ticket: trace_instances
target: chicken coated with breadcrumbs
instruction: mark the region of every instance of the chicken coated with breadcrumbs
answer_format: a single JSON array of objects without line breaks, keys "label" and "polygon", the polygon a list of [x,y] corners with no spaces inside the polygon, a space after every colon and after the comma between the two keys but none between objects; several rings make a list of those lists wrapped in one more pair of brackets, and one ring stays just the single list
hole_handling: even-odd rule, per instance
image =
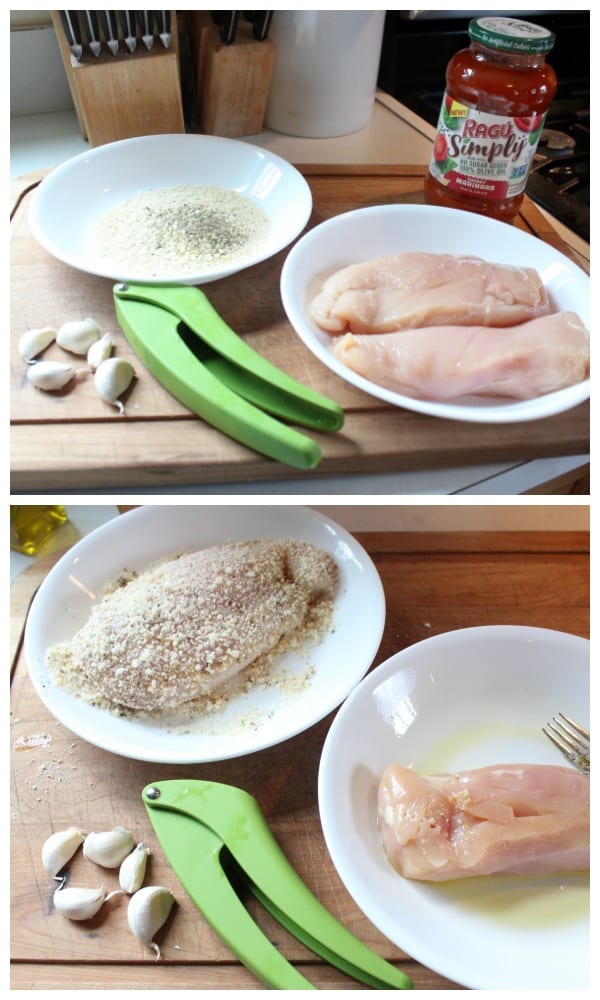
[{"label": "chicken coated with breadcrumbs", "polygon": [[212,691],[278,645],[282,638],[300,633],[316,604],[333,600],[340,580],[337,564],[328,553],[309,543],[293,539],[261,539],[218,545],[167,560],[144,571],[110,593],[94,607],[87,622],[70,641],[50,649],[49,662],[68,659],[112,702],[131,709],[151,711],[176,708]]}]

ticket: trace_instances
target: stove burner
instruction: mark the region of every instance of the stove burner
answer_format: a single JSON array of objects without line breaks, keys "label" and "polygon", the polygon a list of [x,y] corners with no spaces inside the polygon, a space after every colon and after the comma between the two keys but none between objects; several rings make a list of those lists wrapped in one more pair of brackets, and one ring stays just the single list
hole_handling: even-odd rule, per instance
[{"label": "stove burner", "polygon": [[554,129],[545,129],[542,130],[538,146],[538,153],[546,149],[553,152],[564,151],[566,152],[574,149],[576,145],[575,139],[571,136],[564,132]]},{"label": "stove burner", "polygon": [[527,194],[540,205],[588,242],[590,238],[589,206],[590,202],[589,129],[589,112],[579,111],[565,119],[551,120],[548,128],[543,128],[532,169],[527,184]]}]

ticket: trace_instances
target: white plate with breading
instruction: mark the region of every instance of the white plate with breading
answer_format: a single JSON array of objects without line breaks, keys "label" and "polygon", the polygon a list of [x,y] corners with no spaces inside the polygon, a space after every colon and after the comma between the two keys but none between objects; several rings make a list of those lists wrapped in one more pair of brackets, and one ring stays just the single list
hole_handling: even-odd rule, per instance
[{"label": "white plate with breading", "polygon": [[[144,506],[109,521],[73,546],[47,575],[32,604],[25,632],[25,651],[29,674],[38,695],[51,714],[76,735],[101,748],[129,758],[165,763],[199,763],[241,756],[275,745],[309,728],[339,706],[371,666],[382,636],[385,618],[385,598],[380,578],[369,555],[349,532],[318,512],[298,505],[256,506],[168,506]],[[68,642],[83,625],[108,584],[125,572],[138,571],[174,554],[220,544],[260,538],[293,538],[312,543],[331,555],[338,566],[340,578],[330,626],[318,640],[278,656],[269,671],[246,690],[235,684],[222,702],[190,717],[184,713],[161,718],[145,718],[133,713],[123,717],[85,701],[57,683],[48,663],[48,650],[57,643]]]}]

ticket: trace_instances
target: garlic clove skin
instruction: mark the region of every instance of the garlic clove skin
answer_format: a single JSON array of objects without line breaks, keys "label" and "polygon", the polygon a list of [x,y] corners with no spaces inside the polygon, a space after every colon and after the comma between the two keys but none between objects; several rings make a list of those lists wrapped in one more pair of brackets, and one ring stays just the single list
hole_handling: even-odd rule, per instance
[{"label": "garlic clove skin", "polygon": [[98,340],[91,345],[87,353],[87,362],[89,367],[92,371],[96,371],[100,364],[109,358],[115,345],[110,333],[106,333]]},{"label": "garlic clove skin", "polygon": [[19,340],[18,347],[21,358],[28,363],[33,363],[34,359],[56,340],[57,332],[51,325],[39,328],[31,329],[22,334]]},{"label": "garlic clove skin", "polygon": [[103,867],[110,868],[117,868],[134,848],[135,842],[131,832],[121,827],[116,827],[110,831],[88,834],[83,843],[83,853],[85,858]]},{"label": "garlic clove skin", "polygon": [[27,378],[29,382],[37,388],[46,391],[54,391],[64,388],[74,377],[76,373],[74,369],[69,365],[61,362],[41,361],[37,361],[30,366],[27,373]]},{"label": "garlic clove skin", "polygon": [[131,896],[128,906],[128,923],[132,932],[141,943],[155,951],[157,961],[161,958],[160,947],[153,941],[154,936],[167,920],[175,900],[172,894],[167,888],[160,886],[147,886],[140,889]]},{"label": "garlic clove skin", "polygon": [[142,844],[138,844],[135,848],[123,861],[120,867],[119,874],[119,883],[122,890],[126,893],[131,895],[136,892],[142,887],[146,871],[148,857],[151,850]]},{"label": "garlic clove skin", "polygon": [[85,356],[93,343],[100,339],[100,331],[98,325],[90,316],[82,320],[72,320],[65,323],[59,328],[56,338],[57,344],[65,350],[75,354]]},{"label": "garlic clove skin", "polygon": [[73,921],[81,921],[91,919],[99,910],[105,901],[106,892],[103,886],[95,889],[74,887],[56,888],[53,899],[56,910],[62,915]]},{"label": "garlic clove skin", "polygon": [[60,872],[71,859],[85,839],[85,834],[80,828],[73,826],[65,830],[55,832],[47,838],[42,847],[42,862],[45,869],[53,878],[57,879]]},{"label": "garlic clove skin", "polygon": [[99,365],[94,375],[96,389],[103,400],[118,408],[121,414],[124,414],[124,406],[119,398],[129,386],[135,375],[134,369],[130,362],[121,358],[108,358]]}]

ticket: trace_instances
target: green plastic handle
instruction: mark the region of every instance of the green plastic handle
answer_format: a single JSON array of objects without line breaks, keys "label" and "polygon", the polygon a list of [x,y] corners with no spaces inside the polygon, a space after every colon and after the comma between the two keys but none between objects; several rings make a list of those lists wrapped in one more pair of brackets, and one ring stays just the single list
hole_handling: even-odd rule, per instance
[{"label": "green plastic handle", "polygon": [[187,326],[191,333],[229,363],[227,368],[228,378],[234,379],[236,391],[245,396],[247,378],[251,382],[249,398],[259,406],[266,408],[275,407],[274,412],[297,423],[323,431],[337,431],[344,424],[344,411],[338,404],[299,382],[268,361],[254,350],[226,324],[199,287],[180,285],[155,285],[123,284],[115,286],[114,293],[118,300],[146,302],[171,313]]},{"label": "green plastic handle", "polygon": [[315,989],[313,985],[300,974],[271,943],[251,917],[229,881],[221,862],[222,840],[207,827],[182,813],[153,808],[150,800],[145,795],[144,800],[149,816],[170,863],[186,891],[200,912],[228,947],[263,984],[272,989]]},{"label": "green plastic handle", "polygon": [[221,383],[246,400],[274,416],[291,423],[323,431],[336,430],[336,427],[324,426],[323,411],[308,406],[304,401],[231,362],[194,336],[190,337],[190,332],[186,326],[182,334],[181,326],[178,331],[195,356]]},{"label": "green plastic handle", "polygon": [[[241,789],[213,782],[172,780],[156,783],[153,787],[159,795],[153,800],[148,798],[149,788],[144,789],[143,797],[149,812],[168,810],[197,820],[200,826],[208,827],[228,849],[249,887],[268,910],[301,941],[332,964],[375,989],[413,989],[412,979],[380,957],[349,932],[315,897],[290,864],[275,839],[256,800]],[[170,858],[177,846],[160,841]],[[173,837],[177,835],[176,824],[173,828]]]},{"label": "green plastic handle", "polygon": [[303,470],[315,468],[322,458],[319,446],[308,437],[285,425],[245,400],[226,386],[196,359],[177,332],[177,317],[146,302],[122,299],[115,295],[117,319],[129,342],[142,362],[169,391],[193,412],[227,435],[264,455]]}]

